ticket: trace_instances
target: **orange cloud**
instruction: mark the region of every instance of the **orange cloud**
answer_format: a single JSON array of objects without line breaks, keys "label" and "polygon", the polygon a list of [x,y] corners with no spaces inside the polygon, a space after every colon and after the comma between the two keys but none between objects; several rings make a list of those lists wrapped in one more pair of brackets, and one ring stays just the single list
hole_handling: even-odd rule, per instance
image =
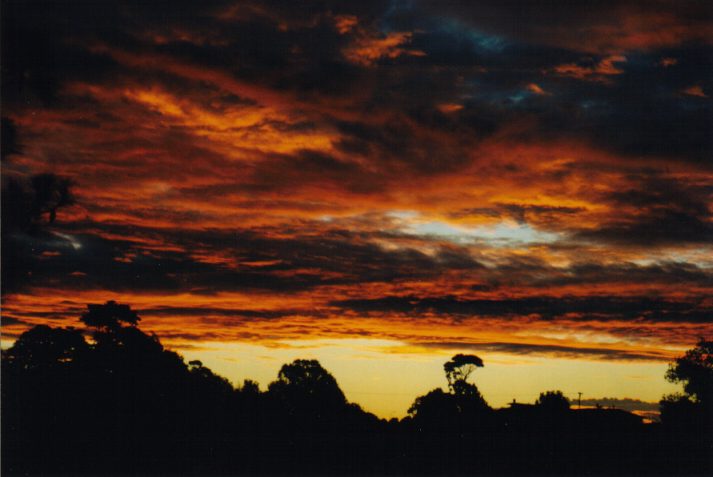
[{"label": "orange cloud", "polygon": [[535,83],[530,83],[526,85],[526,89],[534,94],[543,96],[552,94],[542,89],[540,86]]},{"label": "orange cloud", "polygon": [[361,36],[351,45],[344,50],[344,56],[351,62],[364,66],[371,66],[384,57],[392,59],[403,55],[412,56],[423,56],[426,54],[422,51],[403,47],[410,42],[413,34],[409,32],[393,32],[383,36],[377,36],[367,35]]},{"label": "orange cloud", "polygon": [[359,22],[357,17],[353,15],[336,15],[334,18],[335,27],[340,34],[346,34],[353,30],[357,26]]},{"label": "orange cloud", "polygon": [[708,98],[709,96],[705,93],[700,85],[693,85],[683,90],[682,93],[686,95],[702,98]]},{"label": "orange cloud", "polygon": [[627,61],[627,57],[620,55],[612,55],[601,59],[596,63],[590,66],[583,66],[573,63],[559,65],[553,68],[553,72],[557,75],[571,77],[582,80],[597,81],[607,81],[607,76],[618,75],[624,72],[615,63],[623,63]]}]

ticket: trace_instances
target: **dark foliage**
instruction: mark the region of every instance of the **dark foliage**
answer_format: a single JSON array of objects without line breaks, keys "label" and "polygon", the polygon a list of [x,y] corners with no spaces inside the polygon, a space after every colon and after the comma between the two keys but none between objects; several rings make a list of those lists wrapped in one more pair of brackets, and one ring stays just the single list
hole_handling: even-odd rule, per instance
[{"label": "dark foliage", "polygon": [[[164,348],[156,336],[145,334],[136,326],[140,317],[127,306],[111,302],[89,306],[81,320],[92,329],[90,342],[79,329],[38,326],[24,333],[2,356],[2,475],[83,475],[350,474],[601,474],[702,473],[712,472],[710,428],[701,423],[706,394],[687,387],[688,394],[662,400],[663,425],[644,425],[637,416],[620,410],[604,409],[570,410],[566,398],[559,392],[542,393],[536,405],[516,405],[497,410],[490,408],[475,385],[466,381],[471,371],[484,363],[478,357],[457,355],[444,366],[450,391],[436,389],[416,399],[406,419],[386,422],[348,402],[333,376],[315,360],[298,360],[284,365],[266,393],[249,379],[236,388],[198,361],[185,362],[179,355]],[[680,379],[710,379],[706,373],[684,374],[690,363],[707,363],[695,349],[671,367]]]},{"label": "dark foliage", "polygon": [[458,394],[461,390],[465,391],[467,390],[458,384],[466,383],[468,378],[477,367],[483,367],[484,365],[482,359],[476,356],[472,355],[457,354],[450,360],[444,364],[444,369],[449,386],[452,392]]},{"label": "dark foliage", "polygon": [[88,304],[88,311],[82,315],[81,321],[88,326],[94,327],[100,330],[108,331],[121,329],[123,323],[134,326],[137,325],[140,320],[137,314],[127,305],[118,304],[114,301],[109,301],[104,305],[92,304]]},{"label": "dark foliage", "polygon": [[670,366],[665,376],[668,381],[683,384],[684,394],[676,394],[665,396],[660,403],[661,417],[662,423],[667,433],[677,439],[679,446],[688,459],[710,469],[713,464],[713,409],[713,341],[701,339],[694,348],[686,352],[684,356],[678,358]]},{"label": "dark foliage", "polygon": [[535,404],[544,411],[550,413],[560,413],[567,412],[570,408],[570,404],[568,400],[561,391],[548,391],[540,394]]},{"label": "dark foliage", "polygon": [[700,403],[709,407],[713,405],[713,341],[707,341],[702,339],[698,342],[696,347],[686,352],[684,356],[676,359],[675,363],[670,365],[669,369],[666,374],[666,379],[675,383],[684,383],[684,390],[695,402]]}]

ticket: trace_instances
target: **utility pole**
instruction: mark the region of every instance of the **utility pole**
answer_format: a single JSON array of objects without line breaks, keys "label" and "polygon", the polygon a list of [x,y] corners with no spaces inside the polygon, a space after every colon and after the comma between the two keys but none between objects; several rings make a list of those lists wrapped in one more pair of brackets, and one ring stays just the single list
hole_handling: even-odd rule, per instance
[{"label": "utility pole", "polygon": [[581,400],[582,392],[578,392],[578,409],[581,409]]}]

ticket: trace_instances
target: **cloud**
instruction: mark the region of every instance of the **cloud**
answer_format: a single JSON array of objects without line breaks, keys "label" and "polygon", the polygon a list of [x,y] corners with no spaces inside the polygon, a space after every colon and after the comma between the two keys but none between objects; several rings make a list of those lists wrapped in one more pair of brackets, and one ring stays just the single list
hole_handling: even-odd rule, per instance
[{"label": "cloud", "polygon": [[[324,228],[316,234],[299,234],[286,237],[272,237],[276,230],[255,231],[245,230],[189,232],[163,230],[163,238],[154,243],[155,231],[147,229],[141,233],[135,228],[102,226],[107,236],[84,233],[71,235],[79,247],[68,246],[65,240],[48,241],[27,235],[8,236],[7,240],[13,243],[18,259],[23,261],[32,278],[24,285],[39,287],[61,282],[65,286],[119,291],[137,288],[144,290],[189,290],[193,292],[218,292],[224,290],[263,289],[278,292],[296,291],[333,284],[350,284],[432,277],[450,268],[475,270],[481,266],[465,252],[438,245],[434,253],[426,254],[414,248],[404,247],[394,250],[385,250],[377,242],[347,231]],[[134,235],[129,238],[124,238],[129,229]]]},{"label": "cloud", "polygon": [[549,95],[552,93],[549,93],[544,90],[538,85],[535,83],[528,83],[526,87],[529,91],[537,95]]},{"label": "cloud", "polygon": [[581,400],[581,404],[585,406],[600,406],[610,408],[622,409],[630,412],[637,411],[659,411],[659,402],[648,402],[630,398],[611,398],[605,397],[603,398],[590,398]]},{"label": "cloud", "polygon": [[[578,236],[590,240],[606,240],[619,243],[652,246],[675,243],[681,244],[694,243],[709,243],[713,237],[713,216],[708,204],[711,192],[706,188],[659,176],[655,174],[634,178],[640,184],[635,188],[609,193],[607,199],[622,213],[623,217],[613,217],[611,221],[600,224],[596,230],[579,231]],[[626,208],[632,210],[630,215],[625,213]]]},{"label": "cloud", "polygon": [[709,220],[704,220],[688,213],[669,210],[662,210],[643,218],[632,222],[622,221],[609,223],[594,230],[580,231],[576,236],[581,239],[592,241],[606,241],[628,245],[653,246],[677,243],[682,244],[709,244],[713,238],[713,227]]},{"label": "cloud", "polygon": [[[319,320],[336,320],[343,331],[411,340],[399,330],[433,319],[438,323],[423,333],[445,343],[457,322],[471,319],[505,331],[487,342],[509,344],[515,331],[508,322],[526,323],[536,336],[564,323],[579,331],[624,337],[644,335],[657,344],[677,343],[708,329],[711,287],[713,106],[705,97],[713,88],[710,11],[703,2],[557,2],[546,5],[511,0],[473,4],[433,2],[338,2],[330,5],[275,2],[183,2],[171,9],[157,4],[9,2],[3,10],[3,124],[13,124],[19,146],[3,164],[4,185],[47,171],[75,181],[77,201],[46,234],[12,233],[3,226],[4,266],[13,265],[8,304],[17,303],[14,316],[31,323],[65,314],[75,304],[59,304],[57,294],[100,301],[108,294],[133,300],[174,337],[185,322],[184,339],[274,336],[333,333]],[[295,326],[280,335],[279,323]],[[46,300],[53,310],[37,307]]]},{"label": "cloud", "polygon": [[618,75],[623,73],[623,69],[616,65],[627,62],[627,57],[620,55],[613,55],[602,58],[597,62],[592,63],[591,60],[581,64],[572,63],[555,66],[552,70],[554,74],[570,77],[582,80],[601,81],[608,81],[607,77],[613,75]]},{"label": "cloud", "polygon": [[[199,316],[204,320],[214,317],[240,319],[253,319],[276,320],[291,316],[312,314],[312,316],[317,316],[313,310],[301,309],[284,309],[268,310],[204,306],[200,307],[182,306],[170,306],[158,305],[153,307],[144,309],[136,310],[141,316],[152,317],[160,317],[164,316],[173,317],[192,317]],[[222,325],[227,325],[229,321],[221,321]]]},{"label": "cloud", "polygon": [[28,324],[26,322],[20,319],[12,317],[13,316],[3,316],[2,321],[3,328],[4,327],[14,327],[24,325],[26,326]]},{"label": "cloud", "polygon": [[359,38],[351,45],[344,49],[344,56],[350,61],[363,66],[370,66],[383,58],[395,58],[403,55],[418,56],[423,56],[426,54],[419,50],[404,48],[404,45],[409,44],[412,34],[409,32],[392,32],[382,38],[374,37],[363,37]]},{"label": "cloud", "polygon": [[583,346],[546,345],[514,343],[478,343],[456,342],[448,343],[437,342],[433,343],[418,343],[422,346],[444,349],[468,349],[474,352],[484,352],[505,353],[519,355],[551,356],[561,358],[590,358],[606,360],[627,361],[662,361],[670,358],[664,353],[650,352],[645,353],[634,351],[616,349],[594,348]]},{"label": "cloud", "polygon": [[700,85],[693,85],[683,90],[682,93],[686,95],[702,98],[708,98],[709,96],[705,93]]},{"label": "cloud", "polygon": [[534,317],[547,320],[556,318],[575,317],[579,320],[631,320],[706,323],[712,310],[709,306],[696,303],[659,300],[643,297],[598,296],[562,297],[535,296],[515,299],[459,299],[453,296],[429,298],[423,298],[412,296],[389,296],[380,298],[354,299],[333,301],[330,305],[363,313],[388,313],[392,312],[425,315],[432,313],[454,316],[517,317]]},{"label": "cloud", "polygon": [[458,18],[481,30],[525,42],[537,43],[589,52],[604,52],[663,48],[690,42],[710,42],[711,14],[705,2],[697,1],[671,2],[657,1],[654,8],[651,3],[636,0],[620,2],[605,1],[589,2],[585,5],[578,2],[557,2],[545,6],[522,0],[478,2],[477,6],[464,3],[454,3],[444,6],[437,2],[424,2],[423,6],[430,15]]}]

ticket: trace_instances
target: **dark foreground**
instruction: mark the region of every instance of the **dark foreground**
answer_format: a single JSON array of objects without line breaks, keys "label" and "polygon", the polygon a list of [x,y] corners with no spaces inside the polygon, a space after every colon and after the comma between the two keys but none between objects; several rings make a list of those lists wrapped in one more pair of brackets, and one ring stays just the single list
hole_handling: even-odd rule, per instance
[{"label": "dark foreground", "polygon": [[535,405],[518,405],[498,410],[491,409],[473,385],[451,368],[449,393],[437,389],[416,399],[407,419],[384,421],[347,402],[333,377],[315,361],[299,360],[284,366],[266,393],[249,380],[236,389],[198,362],[185,363],[180,356],[163,348],[157,338],[141,332],[135,325],[139,318],[126,307],[106,304],[84,315],[83,321],[94,329],[91,343],[78,330],[39,326],[24,334],[11,349],[2,354],[2,475],[85,474],[156,475],[277,474],[524,474],[621,474],[668,475],[713,473],[713,455],[710,406],[686,400],[667,405],[662,424],[643,424],[637,416],[616,409],[571,410],[553,395]]}]

